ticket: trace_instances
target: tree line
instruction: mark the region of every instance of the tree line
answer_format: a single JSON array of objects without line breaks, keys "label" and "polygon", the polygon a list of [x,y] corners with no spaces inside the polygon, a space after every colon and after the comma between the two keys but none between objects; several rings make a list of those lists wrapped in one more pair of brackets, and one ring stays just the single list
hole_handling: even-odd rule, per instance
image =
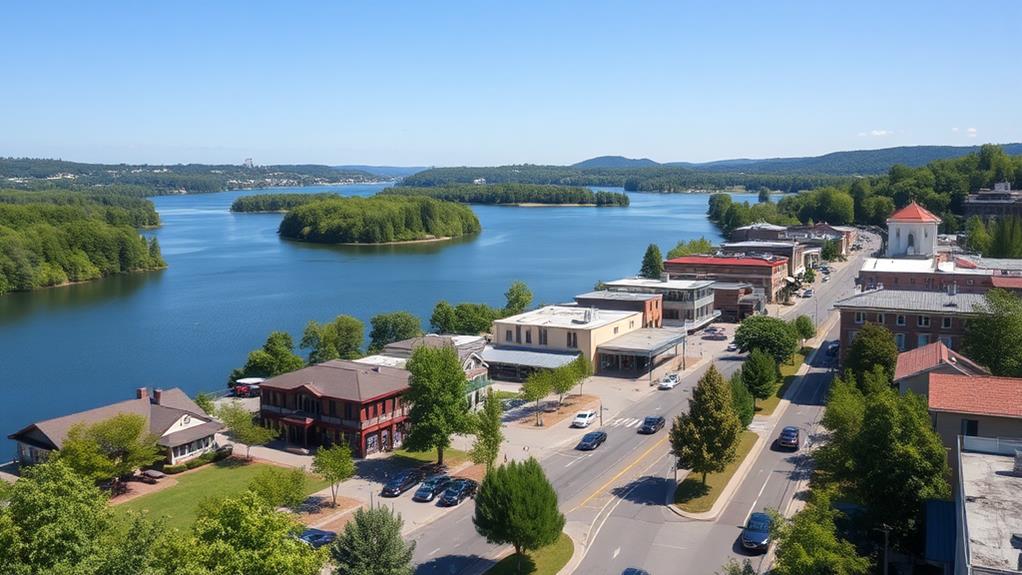
[{"label": "tree line", "polygon": [[287,211],[299,206],[312,202],[327,199],[340,199],[342,195],[335,193],[301,193],[297,194],[281,193],[271,193],[269,194],[258,194],[236,198],[232,203],[229,211],[236,212],[278,212]]},{"label": "tree line", "polygon": [[452,238],[480,232],[482,226],[470,208],[460,204],[421,197],[374,196],[368,198],[356,197],[334,198],[301,205],[287,212],[279,227],[279,234],[284,238],[321,243],[381,243],[440,238]]},{"label": "tree line", "polygon": [[555,204],[580,204],[602,206],[629,206],[629,199],[626,194],[614,192],[594,191],[583,187],[545,184],[496,183],[494,184],[469,184],[428,187],[413,187],[406,185],[385,189],[380,193],[386,195],[425,196],[442,200],[474,204],[516,204],[531,203],[557,205]]}]

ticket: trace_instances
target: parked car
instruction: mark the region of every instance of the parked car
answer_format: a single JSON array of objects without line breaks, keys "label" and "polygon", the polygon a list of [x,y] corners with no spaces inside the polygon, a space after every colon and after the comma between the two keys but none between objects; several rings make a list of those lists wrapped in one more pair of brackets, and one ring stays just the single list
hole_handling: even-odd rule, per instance
[{"label": "parked car", "polygon": [[572,422],[571,427],[576,428],[586,428],[596,419],[597,415],[596,410],[585,410],[577,413]]},{"label": "parked car", "polygon": [[728,336],[722,331],[715,332],[709,333],[703,336],[703,339],[715,341],[723,341],[727,340]]},{"label": "parked car", "polygon": [[827,356],[834,357],[837,355],[840,349],[840,342],[833,342],[827,346],[826,352],[825,352]]},{"label": "parked car", "polygon": [[664,427],[665,423],[665,418],[662,416],[649,416],[644,418],[642,425],[638,428],[638,432],[644,434],[651,434],[655,433]]},{"label": "parked car", "polygon": [[658,385],[658,389],[664,390],[668,390],[672,389],[677,386],[680,382],[680,378],[677,373],[673,373],[666,374],[660,381]]},{"label": "parked car", "polygon": [[830,280],[830,276],[828,275],[823,275],[821,281],[824,282],[829,282]]},{"label": "parked car", "polygon": [[642,569],[634,568],[626,568],[622,573],[622,575],[651,575],[648,571]]},{"label": "parked car", "polygon": [[389,480],[384,486],[381,492],[382,496],[397,497],[420,482],[423,477],[421,470],[415,469],[409,469],[401,472]]},{"label": "parked car", "polygon": [[512,398],[510,399],[506,399],[501,402],[503,412],[523,406],[528,402],[524,399],[518,398]]},{"label": "parked car", "polygon": [[809,298],[813,297],[814,293],[814,289],[806,289],[802,294],[803,299],[804,298]]},{"label": "parked car", "polygon": [[607,437],[606,433],[602,431],[594,431],[584,435],[576,448],[577,450],[586,451],[594,450],[605,442]]},{"label": "parked car", "polygon": [[303,531],[298,538],[303,542],[316,549],[333,543],[336,539],[337,534],[335,532],[312,528],[308,528]]},{"label": "parked car", "polygon": [[478,486],[476,482],[470,479],[460,478],[452,481],[444,492],[439,501],[442,506],[455,506],[461,503],[465,498],[474,497]]},{"label": "parked car", "polygon": [[800,446],[800,432],[797,427],[789,426],[785,426],[782,430],[777,440],[777,444],[779,447],[792,449],[797,451]]},{"label": "parked car", "polygon": [[424,480],[414,494],[412,500],[419,502],[428,502],[433,501],[435,497],[441,494],[448,487],[451,482],[450,476],[446,475],[437,475]]},{"label": "parked car", "polygon": [[732,342],[727,346],[726,351],[731,352],[736,352],[738,351],[738,347],[736,343]]},{"label": "parked car", "polygon": [[233,389],[235,397],[258,397],[260,394],[260,385],[264,382],[264,378],[255,377],[237,379]]},{"label": "parked car", "polygon": [[756,512],[751,514],[746,525],[743,529],[741,535],[741,541],[743,548],[751,551],[766,552],[770,544],[770,531],[772,522],[770,516],[761,512]]}]

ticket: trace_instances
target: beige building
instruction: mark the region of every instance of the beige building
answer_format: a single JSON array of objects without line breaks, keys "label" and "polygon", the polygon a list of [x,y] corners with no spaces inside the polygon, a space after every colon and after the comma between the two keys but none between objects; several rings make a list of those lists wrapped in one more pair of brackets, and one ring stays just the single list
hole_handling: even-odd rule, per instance
[{"label": "beige building", "polygon": [[525,348],[535,351],[581,353],[591,362],[595,361],[598,346],[612,339],[643,327],[643,316],[641,312],[610,310],[554,305],[494,321],[492,331],[492,343],[496,346]]}]

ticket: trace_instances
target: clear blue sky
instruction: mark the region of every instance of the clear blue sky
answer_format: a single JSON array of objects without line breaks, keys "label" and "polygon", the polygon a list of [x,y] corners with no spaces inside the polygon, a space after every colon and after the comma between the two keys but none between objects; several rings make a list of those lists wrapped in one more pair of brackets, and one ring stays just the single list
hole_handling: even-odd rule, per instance
[{"label": "clear blue sky", "polygon": [[963,144],[1022,141],[1021,1],[821,2],[604,2],[600,1],[432,2],[415,1],[219,2],[21,2],[5,4],[0,69],[0,156],[58,157],[72,160],[114,162],[239,162],[250,156],[258,163],[365,163],[403,165],[487,165],[507,163],[572,163],[595,155],[616,154],[666,161],[699,161],[725,158],[812,155],[838,150],[921,144]]}]

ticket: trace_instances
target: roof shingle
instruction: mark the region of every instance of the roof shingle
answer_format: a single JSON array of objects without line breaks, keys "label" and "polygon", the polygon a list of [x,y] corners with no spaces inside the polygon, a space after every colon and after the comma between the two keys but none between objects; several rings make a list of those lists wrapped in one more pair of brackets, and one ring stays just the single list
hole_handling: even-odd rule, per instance
[{"label": "roof shingle", "polygon": [[290,390],[304,386],[317,395],[349,401],[360,402],[387,395],[403,392],[408,389],[409,372],[403,369],[384,366],[363,364],[344,360],[331,360],[268,379],[260,386],[265,390],[269,389]]},{"label": "roof shingle", "polygon": [[1022,379],[990,376],[975,377],[947,374],[931,374],[929,384],[929,409],[937,411],[1017,418],[1022,418]]},{"label": "roof shingle", "polygon": [[942,341],[938,341],[909,351],[903,352],[898,355],[894,377],[896,381],[945,364],[952,365],[965,375],[974,374],[980,375],[984,374],[989,375],[989,371],[975,363],[965,356],[950,349]]}]

